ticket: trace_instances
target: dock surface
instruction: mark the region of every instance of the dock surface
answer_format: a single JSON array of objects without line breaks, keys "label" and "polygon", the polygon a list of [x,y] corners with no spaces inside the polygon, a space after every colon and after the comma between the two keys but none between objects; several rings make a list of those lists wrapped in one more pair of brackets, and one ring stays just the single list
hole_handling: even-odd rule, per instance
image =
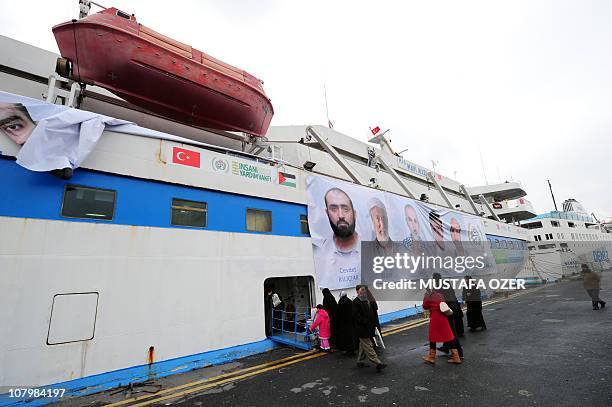
[{"label": "dock surface", "polygon": [[464,364],[455,366],[446,362],[446,358],[439,353],[435,367],[424,364],[420,357],[427,352],[427,323],[419,318],[385,326],[385,341],[387,349],[378,353],[389,366],[380,374],[373,367],[357,368],[355,358],[336,352],[325,354],[317,351],[303,352],[286,348],[247,358],[228,365],[216,366],[166,378],[127,390],[119,389],[81,398],[62,400],[61,406],[89,406],[106,405],[139,406],[293,406],[430,406],[612,406],[612,271],[602,274],[602,299],[610,303],[604,310],[594,311],[580,280],[549,284],[503,298],[486,301],[482,311],[489,330],[481,332],[467,332],[461,340],[465,354]]}]

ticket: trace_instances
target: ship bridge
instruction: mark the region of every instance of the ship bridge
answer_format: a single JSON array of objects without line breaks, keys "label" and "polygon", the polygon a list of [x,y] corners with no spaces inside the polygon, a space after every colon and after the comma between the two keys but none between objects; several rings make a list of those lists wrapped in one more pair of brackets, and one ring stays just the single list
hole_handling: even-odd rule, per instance
[{"label": "ship bridge", "polygon": [[520,183],[516,181],[507,181],[503,183],[486,185],[482,186],[469,187],[468,190],[473,199],[477,199],[482,195],[490,202],[513,200],[520,198],[525,197],[527,194]]},{"label": "ship bridge", "polygon": [[[468,191],[471,197],[482,205],[489,206],[498,218],[507,222],[516,222],[534,217],[536,213],[530,201],[524,198],[526,193],[521,184],[516,181],[505,181],[507,182],[481,186],[469,187]],[[495,218],[492,214],[489,218]]]}]

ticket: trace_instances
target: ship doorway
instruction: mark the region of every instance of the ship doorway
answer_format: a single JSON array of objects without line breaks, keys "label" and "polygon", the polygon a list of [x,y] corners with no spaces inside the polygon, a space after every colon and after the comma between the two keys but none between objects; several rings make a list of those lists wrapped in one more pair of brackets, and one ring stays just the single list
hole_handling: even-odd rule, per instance
[{"label": "ship doorway", "polygon": [[[312,348],[312,336],[306,331],[311,317],[311,309],[314,303],[314,279],[310,276],[296,276],[292,277],[278,277],[266,279],[264,283],[264,294],[266,334],[273,341],[308,350]],[[278,298],[272,294],[278,294]]]}]

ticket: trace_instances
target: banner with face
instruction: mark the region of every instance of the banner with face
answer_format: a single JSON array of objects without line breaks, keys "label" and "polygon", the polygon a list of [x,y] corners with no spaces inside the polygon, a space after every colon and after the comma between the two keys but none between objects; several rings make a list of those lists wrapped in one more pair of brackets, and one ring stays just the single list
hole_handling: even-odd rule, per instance
[{"label": "banner with face", "polygon": [[452,253],[453,256],[465,254],[467,247],[484,250],[487,243],[481,218],[468,214],[428,204],[401,196],[341,181],[318,176],[308,178],[307,185],[309,226],[312,238],[315,269],[319,286],[334,289],[353,287],[362,282],[362,242],[375,242],[374,248],[384,255],[389,255],[398,251],[398,246],[417,254],[421,252],[431,252],[433,246],[439,253]]},{"label": "banner with face", "polygon": [[6,137],[20,147],[17,156],[17,163],[22,166],[33,171],[47,171],[58,169],[79,167],[82,163],[94,149],[106,126],[121,127],[131,123],[90,112],[71,108],[4,92],[0,92],[0,137]]}]

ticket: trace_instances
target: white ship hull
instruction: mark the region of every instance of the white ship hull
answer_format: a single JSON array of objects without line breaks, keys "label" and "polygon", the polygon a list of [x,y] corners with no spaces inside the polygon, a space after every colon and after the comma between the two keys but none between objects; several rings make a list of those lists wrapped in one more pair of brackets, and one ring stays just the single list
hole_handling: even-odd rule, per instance
[{"label": "white ship hull", "polygon": [[[230,173],[215,173],[172,164],[171,150],[177,146],[199,151],[204,159],[219,154],[234,162],[250,162],[234,155],[176,141],[106,132],[90,157],[68,182],[48,174],[27,171],[14,162],[19,147],[5,138],[0,138],[0,168],[7,197],[0,206],[0,322],[5,332],[0,338],[0,387],[57,385],[74,394],[83,394],[218,363],[272,348],[274,344],[266,338],[263,294],[264,284],[271,279],[301,287],[295,302],[307,306],[321,302],[309,236],[299,232],[299,215],[306,212],[306,178],[309,173],[298,167],[307,159],[315,160],[320,174],[347,179],[325,152],[300,145],[285,154],[286,168],[296,174],[296,186],[292,188],[273,183],[261,183]],[[117,190],[117,208],[113,222],[85,221],[61,217],[62,195],[67,183]],[[514,277],[523,266],[526,250],[518,246],[511,248],[502,242],[526,242],[529,236],[524,229],[487,219],[483,226],[492,243],[500,277]],[[201,196],[209,202],[209,226],[204,230],[171,227],[169,223],[171,198]],[[4,72],[0,74],[0,90],[38,98],[46,85],[8,70],[27,70],[1,52]],[[1,38],[0,49],[31,53],[33,75],[43,76],[51,54],[5,38]],[[249,208],[270,208],[274,234],[246,232],[244,211]],[[191,132],[196,131],[110,104],[92,101],[90,106],[101,105],[106,114],[141,116],[140,124],[152,123],[155,128]],[[362,163],[353,164],[365,180],[376,175],[381,189],[399,194],[405,193],[387,173],[379,173]],[[414,302],[380,302],[381,321],[409,315],[418,304]],[[416,193],[428,192],[433,203],[444,204],[443,197],[432,190],[418,171],[406,170],[405,180]],[[305,125],[271,129],[271,141],[303,138]],[[462,208],[470,207],[454,180],[446,179],[440,181]],[[238,141],[206,133],[203,140],[227,148],[241,148]],[[363,144],[333,132],[346,151],[361,151]]]}]

